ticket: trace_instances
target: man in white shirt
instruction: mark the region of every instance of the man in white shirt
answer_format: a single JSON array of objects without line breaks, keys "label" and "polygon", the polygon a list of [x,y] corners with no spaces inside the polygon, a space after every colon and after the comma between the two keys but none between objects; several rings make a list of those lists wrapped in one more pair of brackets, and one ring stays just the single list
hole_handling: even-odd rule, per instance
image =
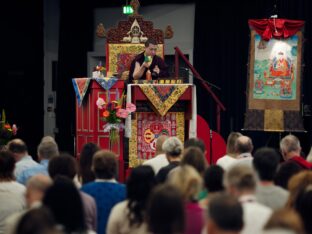
[{"label": "man in white shirt", "polygon": [[227,140],[227,147],[226,152],[227,154],[217,160],[216,164],[223,168],[226,171],[229,167],[229,166],[233,164],[236,160],[235,144],[238,137],[242,136],[242,134],[238,132],[231,132],[228,137]]},{"label": "man in white shirt", "polygon": [[253,148],[253,144],[251,138],[250,138],[246,136],[241,136],[237,138],[235,145],[235,150],[237,154],[236,158],[237,160],[232,164],[235,165],[245,165],[250,167],[253,168],[252,165],[253,158],[251,152],[252,154]]},{"label": "man in white shirt", "polygon": [[252,168],[248,166],[244,165],[235,165],[226,172],[224,181],[227,192],[234,196],[238,198],[241,203],[243,207],[243,213],[244,227],[241,234],[261,234],[263,230],[264,225],[266,224],[272,213],[271,209],[257,202],[255,194],[256,184],[256,177],[254,172]]},{"label": "man in white shirt", "polygon": [[161,168],[167,166],[169,163],[164,152],[162,148],[162,146],[164,142],[168,137],[169,136],[162,135],[158,137],[156,141],[156,150],[155,157],[144,162],[143,165],[148,165],[152,167],[155,173],[155,175],[158,173]]}]

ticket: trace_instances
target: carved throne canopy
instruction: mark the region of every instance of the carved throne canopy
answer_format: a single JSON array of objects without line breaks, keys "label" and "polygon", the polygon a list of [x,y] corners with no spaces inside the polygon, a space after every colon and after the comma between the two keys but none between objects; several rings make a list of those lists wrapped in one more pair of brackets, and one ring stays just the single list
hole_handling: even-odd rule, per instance
[{"label": "carved throne canopy", "polygon": [[142,16],[138,15],[129,16],[127,21],[119,21],[117,27],[109,29],[106,34],[106,68],[109,75],[116,74],[121,78],[125,80],[128,76],[130,66],[133,59],[136,55],[144,51],[144,43],[148,38],[152,38],[156,40],[158,45],[157,55],[164,58],[164,34],[162,30],[158,29],[154,29],[153,22],[149,21],[145,21]]}]

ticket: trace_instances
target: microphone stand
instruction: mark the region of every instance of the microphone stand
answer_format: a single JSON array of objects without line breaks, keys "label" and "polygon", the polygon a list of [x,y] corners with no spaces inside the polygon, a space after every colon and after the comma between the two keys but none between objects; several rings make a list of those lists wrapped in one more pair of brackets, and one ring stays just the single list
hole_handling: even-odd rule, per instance
[{"label": "microphone stand", "polygon": [[[221,91],[221,88],[218,86],[205,80],[199,80],[202,82],[206,83],[210,86],[213,87],[218,90]],[[189,73],[190,69],[184,67],[180,67],[181,70],[188,71]],[[191,75],[192,76],[196,78],[197,79],[196,75],[195,77],[194,74],[189,74],[189,79]]]}]

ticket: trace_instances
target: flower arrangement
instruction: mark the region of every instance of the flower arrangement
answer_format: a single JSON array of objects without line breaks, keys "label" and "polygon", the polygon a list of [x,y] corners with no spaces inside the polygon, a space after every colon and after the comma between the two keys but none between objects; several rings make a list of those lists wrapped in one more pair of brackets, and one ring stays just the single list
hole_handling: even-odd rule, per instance
[{"label": "flower arrangement", "polygon": [[103,126],[104,128],[104,132],[109,132],[109,138],[112,143],[116,143],[118,141],[119,135],[119,131],[124,128],[123,119],[126,119],[130,114],[136,110],[136,106],[135,105],[131,103],[127,103],[125,109],[122,108],[124,94],[121,95],[123,96],[119,99],[110,101],[108,97],[108,102],[105,102],[103,98],[98,98],[96,102],[97,107],[101,110],[102,116],[101,115],[101,120],[105,121],[107,123]]},{"label": "flower arrangement", "polygon": [[93,76],[97,78],[101,78],[105,77],[105,73],[106,69],[104,66],[103,67],[100,61],[99,65],[98,65],[95,67],[93,73],[94,71]]},{"label": "flower arrangement", "polygon": [[0,145],[5,145],[11,138],[17,134],[18,127],[14,124],[12,126],[6,121],[6,117],[5,110],[2,110],[2,113],[0,123]]}]

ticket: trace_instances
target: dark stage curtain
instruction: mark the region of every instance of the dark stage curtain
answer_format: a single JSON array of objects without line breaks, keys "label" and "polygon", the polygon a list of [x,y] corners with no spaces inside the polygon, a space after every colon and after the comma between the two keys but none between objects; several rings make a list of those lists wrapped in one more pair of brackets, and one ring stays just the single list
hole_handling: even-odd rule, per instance
[{"label": "dark stage curtain", "polygon": [[60,150],[72,153],[74,152],[75,120],[75,95],[72,83],[72,78],[79,77],[85,77],[87,74],[87,52],[92,51],[93,33],[93,12],[90,5],[85,1],[79,1],[68,0],[64,1],[60,1],[60,29],[59,48],[58,71],[56,89],[57,95],[56,118],[56,123],[58,130],[56,137]]},{"label": "dark stage curtain", "polygon": [[[243,127],[244,115],[246,108],[246,90],[248,57],[249,49],[250,31],[248,25],[248,19],[259,19],[268,18],[275,13],[280,18],[300,20],[305,20],[305,30],[304,35],[306,40],[304,44],[303,69],[303,88],[302,92],[304,95],[302,100],[304,104],[312,105],[312,83],[311,79],[312,75],[312,4],[310,0],[304,0],[300,1],[294,0],[273,1],[269,0],[243,0],[239,1],[223,0],[210,2],[208,7],[204,1],[196,1],[195,22],[194,49],[194,66],[206,80],[220,87],[222,91],[214,90],[224,104],[227,110],[220,115],[222,116],[221,123],[222,135],[225,139],[231,131],[240,131]],[[198,111],[209,123],[213,129],[216,129],[215,107],[211,98],[197,81]],[[254,141],[255,147],[266,145],[270,146],[277,147],[279,140],[284,134],[261,132],[244,132],[244,134],[251,136]],[[307,154],[312,142],[311,129],[312,131],[311,116],[304,119],[306,129],[310,133],[304,133],[296,134],[300,139]]]}]

